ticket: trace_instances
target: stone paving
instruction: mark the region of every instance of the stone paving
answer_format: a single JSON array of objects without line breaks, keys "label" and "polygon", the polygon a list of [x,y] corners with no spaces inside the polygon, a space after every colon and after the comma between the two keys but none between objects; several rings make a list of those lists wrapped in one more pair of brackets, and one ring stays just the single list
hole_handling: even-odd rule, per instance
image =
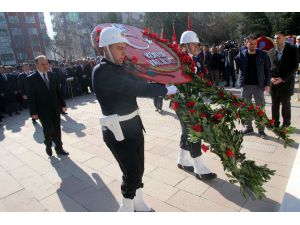
[{"label": "stone paving", "polygon": [[[36,212],[49,211],[53,212],[66,211],[78,212],[91,211],[95,212],[117,211],[120,197],[121,172],[115,160],[103,141],[98,120],[100,114],[100,108],[93,94],[67,100],[68,110],[68,115],[61,118],[62,124],[62,137],[65,149],[70,152],[70,156],[58,158],[55,154],[50,159],[44,151],[42,128],[40,124],[33,126],[28,116],[28,111],[23,111],[21,115],[5,118],[0,129],[0,211],[32,211]],[[180,211],[199,212],[278,211],[283,198],[295,157],[297,152],[298,144],[286,149],[277,140],[272,132],[266,131],[269,136],[268,140],[261,139],[256,135],[245,137],[242,151],[246,153],[247,158],[253,159],[259,164],[268,164],[268,168],[275,169],[276,173],[269,182],[265,184],[267,198],[259,200],[244,199],[239,192],[239,186],[230,184],[224,172],[220,161],[216,155],[209,152],[203,155],[204,160],[208,167],[218,174],[218,178],[209,182],[203,182],[198,180],[193,176],[177,168],[176,160],[179,148],[179,142],[181,131],[179,123],[173,111],[168,108],[169,101],[164,101],[164,114],[160,115],[154,110],[153,101],[149,99],[139,99],[140,112],[146,129],[145,140],[145,160],[144,191],[146,200],[152,208],[159,212],[175,212]],[[292,137],[299,144],[300,140],[300,101],[294,101],[298,95],[293,95],[292,100],[292,124],[297,128],[296,132]],[[266,111],[270,116],[270,99],[268,95]],[[228,89],[235,93],[239,93],[239,89]]]}]

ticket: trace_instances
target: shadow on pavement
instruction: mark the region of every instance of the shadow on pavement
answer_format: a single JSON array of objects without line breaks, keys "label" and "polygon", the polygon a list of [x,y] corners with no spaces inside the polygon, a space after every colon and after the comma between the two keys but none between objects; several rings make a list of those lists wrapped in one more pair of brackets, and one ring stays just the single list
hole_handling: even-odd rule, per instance
[{"label": "shadow on pavement", "polygon": [[37,122],[37,123],[33,125],[35,130],[34,131],[33,137],[36,142],[42,144],[44,143],[44,140],[43,129],[39,122]]},{"label": "shadow on pavement", "polygon": [[296,197],[295,196],[288,193],[285,193],[284,199],[283,200],[283,204],[280,209],[280,211],[285,212],[299,212],[300,210],[300,199]]},{"label": "shadow on pavement", "polygon": [[83,137],[87,135],[83,132],[82,131],[87,128],[86,127],[84,124],[80,123],[77,122],[70,117],[71,116],[65,115],[65,120],[61,120],[62,130],[67,133],[75,133],[77,137]]},{"label": "shadow on pavement", "polygon": [[4,133],[4,129],[1,125],[0,127],[0,143],[3,139],[4,141],[5,136]]},{"label": "shadow on pavement", "polygon": [[[239,206],[243,209],[246,209],[246,211],[261,212],[274,212],[279,210],[280,204],[280,203],[269,198],[265,198],[261,200],[258,199],[254,200],[249,197],[245,199],[240,192],[240,188],[237,186],[232,184],[225,180],[218,178],[217,178],[210,181],[203,181],[207,184],[220,193],[223,197]],[[220,183],[224,183],[221,186]]]},{"label": "shadow on pavement", "polygon": [[[119,205],[114,196],[108,188],[101,178],[97,173],[93,173],[92,177],[87,173],[79,166],[67,156],[64,156],[60,158],[51,157],[51,163],[53,167],[62,181],[58,190],[57,189],[57,193],[62,204],[66,212],[82,211],[103,212],[113,212],[118,211]],[[66,172],[72,175],[70,176],[66,176]]]}]

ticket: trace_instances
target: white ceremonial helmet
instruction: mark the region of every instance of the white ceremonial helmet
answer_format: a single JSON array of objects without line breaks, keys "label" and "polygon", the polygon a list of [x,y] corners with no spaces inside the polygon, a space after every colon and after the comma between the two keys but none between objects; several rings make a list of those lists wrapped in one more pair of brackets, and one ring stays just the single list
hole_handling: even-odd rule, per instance
[{"label": "white ceremonial helmet", "polygon": [[194,31],[186,31],[182,33],[180,40],[180,44],[196,43],[200,43],[199,40],[199,39],[197,35]]},{"label": "white ceremonial helmet", "polygon": [[126,38],[124,33],[119,29],[115,27],[106,27],[101,31],[100,36],[99,47],[103,47],[108,46],[112,44],[119,43],[128,43],[127,39]]}]

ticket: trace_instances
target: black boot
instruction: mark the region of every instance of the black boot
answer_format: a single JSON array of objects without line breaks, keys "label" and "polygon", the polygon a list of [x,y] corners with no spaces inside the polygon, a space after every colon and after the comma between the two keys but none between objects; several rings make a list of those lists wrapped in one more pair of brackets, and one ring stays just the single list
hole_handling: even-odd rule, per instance
[{"label": "black boot", "polygon": [[52,151],[51,147],[46,147],[46,152],[49,157],[53,156],[52,155]]},{"label": "black boot", "polygon": [[65,151],[62,147],[55,147],[56,154],[59,155],[69,155],[69,152]]}]

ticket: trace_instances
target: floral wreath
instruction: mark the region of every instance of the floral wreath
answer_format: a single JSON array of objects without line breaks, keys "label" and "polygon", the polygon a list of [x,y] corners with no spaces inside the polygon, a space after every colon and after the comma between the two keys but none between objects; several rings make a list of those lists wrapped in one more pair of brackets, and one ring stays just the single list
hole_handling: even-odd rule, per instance
[{"label": "floral wreath", "polygon": [[[179,92],[171,97],[171,107],[182,117],[188,128],[189,141],[195,143],[204,140],[207,144],[202,144],[201,149],[205,153],[209,150],[220,157],[224,170],[229,178],[229,183],[239,183],[241,193],[245,198],[249,196],[254,199],[265,197],[265,190],[262,186],[266,182],[274,175],[275,171],[268,168],[267,165],[259,166],[252,160],[247,160],[245,153],[241,153],[243,138],[241,131],[237,130],[236,123],[244,125],[246,120],[255,120],[257,127],[265,127],[275,133],[278,138],[284,140],[283,146],[291,145],[295,142],[290,138],[290,134],[294,132],[295,127],[274,127],[275,121],[267,117],[265,110],[261,107],[246,101],[221,88],[215,87],[211,81],[206,78],[207,69],[198,75],[195,74],[195,63],[188,54],[180,52],[178,44],[172,44],[166,39],[160,39],[157,34],[152,33],[146,28],[142,34],[166,48],[173,50],[179,57],[181,64],[180,68],[185,75],[191,76],[192,81],[188,83],[177,85]],[[134,55],[130,59],[132,64],[137,64],[138,60]],[[204,98],[211,101],[205,104]],[[212,103],[215,107],[210,107]]]}]

